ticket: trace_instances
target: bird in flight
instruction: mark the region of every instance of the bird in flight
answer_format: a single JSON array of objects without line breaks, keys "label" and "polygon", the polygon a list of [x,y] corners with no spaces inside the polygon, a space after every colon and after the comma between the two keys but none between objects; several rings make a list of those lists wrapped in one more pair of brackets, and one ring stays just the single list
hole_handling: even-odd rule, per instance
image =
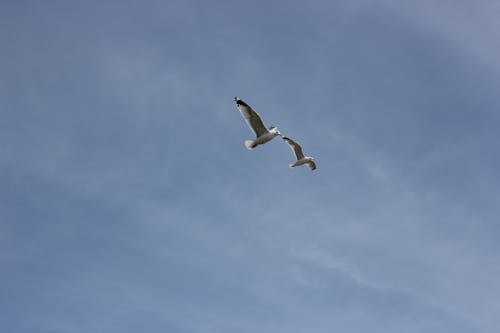
[{"label": "bird in flight", "polygon": [[258,113],[251,108],[251,107],[238,97],[234,98],[237,107],[242,115],[244,119],[250,128],[256,136],[256,140],[245,140],[245,146],[250,150],[255,148],[259,145],[265,144],[270,141],[277,136],[281,136],[281,134],[276,127],[272,127],[266,128],[263,123],[263,122]]},{"label": "bird in flight", "polygon": [[308,156],[304,156],[302,149],[302,147],[296,142],[289,138],[284,136],[283,139],[291,148],[294,153],[296,157],[297,161],[289,165],[291,168],[307,164],[311,170],[315,170],[316,168],[316,164],[314,158]]}]

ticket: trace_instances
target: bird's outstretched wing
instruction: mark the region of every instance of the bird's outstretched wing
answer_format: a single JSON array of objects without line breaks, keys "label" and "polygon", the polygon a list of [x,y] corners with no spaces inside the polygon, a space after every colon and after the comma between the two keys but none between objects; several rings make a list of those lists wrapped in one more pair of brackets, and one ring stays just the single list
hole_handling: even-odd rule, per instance
[{"label": "bird's outstretched wing", "polygon": [[237,107],[250,128],[255,134],[257,138],[258,137],[268,132],[268,129],[264,125],[258,113],[255,111],[247,104],[239,98],[235,97],[235,102],[236,100]]},{"label": "bird's outstretched wing", "polygon": [[297,159],[298,160],[299,160],[305,157],[304,156],[301,146],[298,143],[287,137],[283,137],[283,138],[286,142],[292,149]]}]

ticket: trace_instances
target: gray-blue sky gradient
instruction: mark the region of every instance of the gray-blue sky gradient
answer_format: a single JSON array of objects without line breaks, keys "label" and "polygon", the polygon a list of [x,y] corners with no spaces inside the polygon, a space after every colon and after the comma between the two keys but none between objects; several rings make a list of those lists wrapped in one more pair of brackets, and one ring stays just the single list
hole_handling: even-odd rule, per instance
[{"label": "gray-blue sky gradient", "polygon": [[[174,333],[223,332],[497,332],[500,325],[500,227],[499,132],[500,82],[499,1],[221,1],[178,1],[3,1],[0,6],[0,324],[4,332],[169,332]],[[288,147],[277,139],[251,152],[242,143],[252,135],[234,105],[233,96],[241,97],[258,111],[268,125],[276,125],[285,134],[301,142],[306,153],[317,157],[318,170],[287,168],[294,158]]]}]

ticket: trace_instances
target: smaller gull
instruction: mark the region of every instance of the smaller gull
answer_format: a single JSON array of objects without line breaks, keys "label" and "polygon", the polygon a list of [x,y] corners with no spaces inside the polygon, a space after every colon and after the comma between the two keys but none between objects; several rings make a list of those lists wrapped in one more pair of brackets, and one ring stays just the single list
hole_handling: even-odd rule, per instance
[{"label": "smaller gull", "polygon": [[287,137],[282,137],[291,148],[295,155],[297,159],[297,161],[296,162],[289,165],[291,168],[307,164],[311,170],[315,170],[316,168],[316,164],[314,158],[308,156],[304,156],[301,146],[298,143]]},{"label": "smaller gull", "polygon": [[250,128],[254,132],[256,136],[256,140],[245,140],[245,145],[249,150],[253,149],[259,145],[264,144],[270,141],[277,136],[281,136],[281,134],[276,127],[269,127],[269,129],[265,127],[258,113],[254,111],[251,107],[239,98],[235,96],[235,100],[237,107]]}]

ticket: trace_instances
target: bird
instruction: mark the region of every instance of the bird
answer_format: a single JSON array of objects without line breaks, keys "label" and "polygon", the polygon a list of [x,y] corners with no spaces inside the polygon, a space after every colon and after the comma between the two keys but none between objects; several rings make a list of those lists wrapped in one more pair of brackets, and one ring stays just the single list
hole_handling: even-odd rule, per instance
[{"label": "bird", "polygon": [[300,144],[285,136],[282,136],[283,140],[290,146],[295,155],[297,159],[297,161],[289,165],[290,169],[291,168],[307,164],[311,170],[311,171],[316,169],[316,165],[314,157],[304,156],[301,145]]},{"label": "bird", "polygon": [[244,145],[250,150],[254,149],[259,145],[265,144],[273,139],[277,136],[282,136],[277,127],[273,126],[266,128],[263,122],[258,113],[251,108],[251,107],[238,97],[234,98],[237,107],[246,122],[250,128],[256,135],[256,140],[245,140]]}]

